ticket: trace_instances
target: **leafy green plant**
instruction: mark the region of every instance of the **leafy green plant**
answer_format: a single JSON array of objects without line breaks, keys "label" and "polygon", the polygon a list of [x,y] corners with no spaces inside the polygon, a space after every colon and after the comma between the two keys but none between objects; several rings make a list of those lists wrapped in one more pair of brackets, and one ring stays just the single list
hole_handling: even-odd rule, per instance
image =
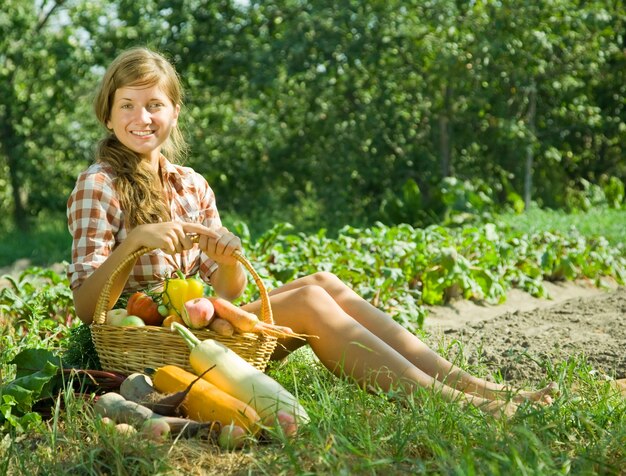
[{"label": "leafy green plant", "polygon": [[625,194],[625,186],[623,181],[619,178],[614,176],[608,177],[604,176],[598,183],[593,183],[583,178],[579,179],[569,186],[566,191],[565,202],[570,211],[588,211],[594,208],[606,207],[610,208],[619,209],[623,206]]},{"label": "leafy green plant", "polygon": [[395,194],[391,191],[382,199],[380,209],[381,219],[388,223],[406,223],[415,226],[424,226],[433,220],[429,218],[427,211],[427,205],[418,184],[412,179],[407,179],[402,186],[399,194]]},{"label": "leafy green plant", "polygon": [[62,321],[68,324],[74,319],[73,298],[66,277],[59,275],[55,270],[38,267],[31,267],[20,273],[17,278],[7,275],[2,278],[9,284],[0,289],[0,319],[6,316],[17,316],[24,321],[31,318],[36,314],[41,319],[36,320],[41,324],[48,324],[52,321]]},{"label": "leafy green plant", "polygon": [[[409,225],[388,226],[380,224],[370,228],[343,227],[335,238],[328,237],[325,230],[310,235],[289,233],[290,227],[286,224],[277,225],[254,243],[248,243],[248,253],[270,289],[301,276],[322,271],[333,272],[367,300],[386,311],[408,328],[415,329],[420,327],[428,305],[439,305],[459,297],[498,304],[505,300],[507,289],[518,287],[538,297],[547,295],[543,282],[588,278],[601,285],[603,279],[613,279],[619,283],[625,283],[626,258],[623,245],[612,246],[601,237],[586,237],[573,228],[568,233],[544,232],[525,233],[491,223],[453,228],[435,226],[416,228]],[[248,289],[242,300],[249,300],[257,297],[254,289]]]}]

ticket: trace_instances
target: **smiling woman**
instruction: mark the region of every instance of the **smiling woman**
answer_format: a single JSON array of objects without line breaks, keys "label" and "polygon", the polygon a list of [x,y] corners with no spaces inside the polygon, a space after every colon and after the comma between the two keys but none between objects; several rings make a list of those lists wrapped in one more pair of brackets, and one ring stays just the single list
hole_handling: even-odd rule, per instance
[{"label": "smiling woman", "polygon": [[[183,94],[177,74],[171,64],[161,55],[144,48],[135,48],[122,53],[110,65],[103,78],[94,103],[96,116],[108,132],[98,146],[95,163],[80,175],[68,202],[68,226],[73,237],[72,260],[68,273],[78,316],[86,322],[91,322],[95,305],[93,297],[99,295],[108,277],[127,256],[141,247],[155,248],[124,269],[112,287],[110,306],[114,304],[122,293],[143,290],[155,281],[162,281],[178,268],[187,275],[198,273],[226,296],[236,296],[246,283],[245,274],[231,254],[233,250],[240,247],[240,240],[222,226],[215,205],[214,194],[204,178],[191,169],[174,165],[187,147],[177,125]],[[200,210],[202,214],[191,224],[183,218]],[[198,245],[194,245],[188,235],[193,233],[201,236]]]},{"label": "smiling woman", "polygon": [[[222,227],[213,192],[204,178],[192,169],[172,164],[183,143],[177,126],[182,96],[179,80],[173,68],[164,57],[146,49],[134,49],[121,54],[107,70],[97,96],[96,111],[98,119],[109,130],[99,147],[96,163],[81,175],[68,202],[68,223],[73,236],[72,257],[69,274],[77,315],[87,323],[92,321],[96,301],[106,283],[111,309],[122,292],[138,291],[160,284],[179,269],[185,277],[198,273],[211,286],[216,295],[229,301],[240,296],[246,284],[246,276],[236,257],[241,251],[241,239]],[[333,273],[318,272],[290,282],[272,291],[269,296],[275,324],[291,328],[295,334],[282,336],[272,358],[279,359],[307,343],[328,370],[365,388],[411,394],[421,387],[433,389],[445,399],[473,405],[491,413],[511,415],[522,400],[550,403],[553,384],[538,391],[511,393],[512,388],[475,377],[445,359],[385,313],[361,297]],[[261,300],[243,305],[244,310],[257,315],[263,314]],[[154,249],[131,262],[127,258],[143,248]],[[193,223],[183,219],[197,216]]]}]

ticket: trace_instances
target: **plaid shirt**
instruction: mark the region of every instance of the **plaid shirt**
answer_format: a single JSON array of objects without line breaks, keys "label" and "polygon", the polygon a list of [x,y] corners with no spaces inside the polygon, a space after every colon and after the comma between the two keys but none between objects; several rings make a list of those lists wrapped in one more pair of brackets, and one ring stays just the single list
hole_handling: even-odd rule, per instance
[{"label": "plaid shirt", "polygon": [[[72,262],[67,271],[71,289],[76,289],[108,257],[118,244],[126,238],[128,231],[115,188],[115,172],[107,165],[95,163],[79,175],[74,189],[69,198],[67,207],[68,227],[73,238],[72,249]],[[160,165],[164,187],[171,210],[172,219],[201,223],[212,228],[221,227],[221,222],[215,203],[215,196],[205,179],[191,168],[174,165],[162,156]],[[138,258],[126,284],[124,293],[144,290],[164,281],[179,269],[187,276],[197,273],[207,282],[217,267],[216,263],[198,249],[197,245],[191,249],[175,255],[169,255],[157,249]]]}]

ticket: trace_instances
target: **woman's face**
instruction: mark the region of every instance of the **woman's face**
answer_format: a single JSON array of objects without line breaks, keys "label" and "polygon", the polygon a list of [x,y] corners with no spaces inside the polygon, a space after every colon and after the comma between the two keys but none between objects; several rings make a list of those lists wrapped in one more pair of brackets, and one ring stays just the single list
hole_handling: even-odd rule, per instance
[{"label": "woman's face", "polygon": [[116,90],[109,120],[107,122],[107,127],[112,130],[120,142],[144,158],[157,163],[161,148],[169,136],[172,129],[177,123],[180,106],[173,104],[165,93],[158,85],[147,87],[123,87]]}]

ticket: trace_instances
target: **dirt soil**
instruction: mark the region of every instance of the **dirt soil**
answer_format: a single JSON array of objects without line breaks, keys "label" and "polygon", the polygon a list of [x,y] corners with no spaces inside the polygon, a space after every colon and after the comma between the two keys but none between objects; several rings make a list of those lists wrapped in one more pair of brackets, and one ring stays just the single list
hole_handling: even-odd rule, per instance
[{"label": "dirt soil", "polygon": [[[546,361],[554,365],[584,355],[595,373],[601,378],[626,379],[626,287],[613,287],[607,291],[577,283],[559,284],[549,284],[551,299],[537,299],[515,290],[505,304],[498,306],[481,306],[465,301],[460,301],[448,306],[431,308],[425,323],[425,329],[432,339],[431,345],[451,346],[451,355],[458,355],[458,349],[462,349],[463,355],[471,365],[479,364],[486,366],[490,373],[500,372],[505,379],[517,383],[539,382],[546,377]],[[453,345],[456,339],[461,345]]]}]

